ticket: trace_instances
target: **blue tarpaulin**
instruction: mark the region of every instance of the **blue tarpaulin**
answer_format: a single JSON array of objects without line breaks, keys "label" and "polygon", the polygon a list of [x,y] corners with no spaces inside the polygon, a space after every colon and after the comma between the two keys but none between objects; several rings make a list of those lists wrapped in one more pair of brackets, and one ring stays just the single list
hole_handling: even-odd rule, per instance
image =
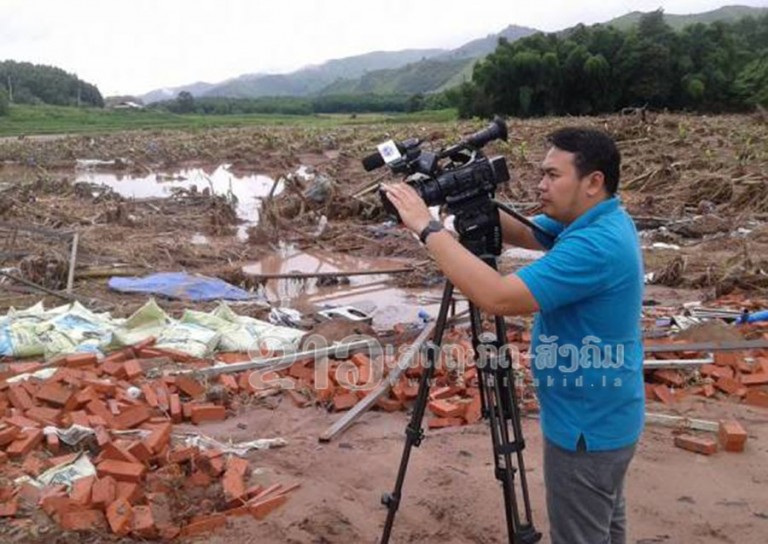
[{"label": "blue tarpaulin", "polygon": [[144,293],[161,295],[171,298],[193,301],[228,300],[242,300],[263,299],[259,295],[245,291],[220,279],[182,272],[169,272],[165,273],[158,273],[143,277],[111,277],[108,283],[109,288],[123,293]]}]

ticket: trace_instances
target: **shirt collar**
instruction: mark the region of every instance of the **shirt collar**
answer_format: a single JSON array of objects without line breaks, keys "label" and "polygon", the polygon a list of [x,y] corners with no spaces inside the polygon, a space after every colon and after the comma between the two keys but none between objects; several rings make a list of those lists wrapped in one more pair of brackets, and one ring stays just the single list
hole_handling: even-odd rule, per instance
[{"label": "shirt collar", "polygon": [[612,196],[597,204],[581,215],[563,230],[562,234],[580,229],[589,225],[604,215],[608,214],[618,209],[621,203],[620,198],[616,196]]}]

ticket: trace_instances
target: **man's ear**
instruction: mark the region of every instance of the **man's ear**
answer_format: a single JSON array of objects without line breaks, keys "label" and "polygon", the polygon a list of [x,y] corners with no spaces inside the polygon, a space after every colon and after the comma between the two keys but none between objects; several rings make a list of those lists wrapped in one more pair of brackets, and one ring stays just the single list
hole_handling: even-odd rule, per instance
[{"label": "man's ear", "polygon": [[605,189],[605,177],[602,171],[595,171],[587,176],[587,189],[586,189],[588,197],[595,197],[600,195]]}]

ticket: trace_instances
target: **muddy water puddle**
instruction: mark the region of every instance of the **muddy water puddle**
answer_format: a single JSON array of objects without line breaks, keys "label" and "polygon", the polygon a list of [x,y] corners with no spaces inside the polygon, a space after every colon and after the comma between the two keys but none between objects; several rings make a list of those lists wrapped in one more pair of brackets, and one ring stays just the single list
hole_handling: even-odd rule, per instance
[{"label": "muddy water puddle", "polygon": [[[201,193],[205,191],[230,198],[234,197],[236,201],[235,209],[238,216],[244,223],[238,227],[237,237],[242,240],[247,237],[246,231],[248,227],[258,222],[261,200],[270,194],[276,182],[272,178],[262,175],[241,175],[231,172],[229,165],[223,164],[214,169],[190,168],[167,172],[153,172],[144,176],[97,170],[96,167],[105,166],[81,161],[75,175],[74,183],[85,183],[108,187],[124,197],[138,199],[167,198],[182,190]],[[279,194],[283,189],[283,181],[278,181],[273,194]],[[200,234],[194,234],[194,243],[205,243]]]},{"label": "muddy water puddle", "polygon": [[[300,251],[287,246],[255,263],[244,265],[243,272],[247,275],[265,279],[265,293],[272,305],[293,308],[303,312],[308,312],[329,307],[352,306],[372,315],[374,328],[391,328],[394,324],[420,320],[419,313],[424,312],[435,318],[439,307],[440,288],[428,289],[406,289],[392,286],[393,273],[408,267],[409,261],[396,259],[372,258],[363,258],[321,251]],[[366,275],[355,275],[359,272]]]}]

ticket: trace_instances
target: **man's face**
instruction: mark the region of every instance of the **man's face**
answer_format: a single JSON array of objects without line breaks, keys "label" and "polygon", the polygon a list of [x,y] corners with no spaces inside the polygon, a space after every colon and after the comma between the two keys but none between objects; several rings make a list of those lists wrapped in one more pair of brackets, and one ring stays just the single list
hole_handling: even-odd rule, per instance
[{"label": "man's face", "polygon": [[542,177],[538,187],[543,213],[556,220],[567,224],[572,222],[588,208],[590,199],[588,195],[590,183],[586,178],[580,178],[574,164],[574,154],[551,146],[541,165]]}]

